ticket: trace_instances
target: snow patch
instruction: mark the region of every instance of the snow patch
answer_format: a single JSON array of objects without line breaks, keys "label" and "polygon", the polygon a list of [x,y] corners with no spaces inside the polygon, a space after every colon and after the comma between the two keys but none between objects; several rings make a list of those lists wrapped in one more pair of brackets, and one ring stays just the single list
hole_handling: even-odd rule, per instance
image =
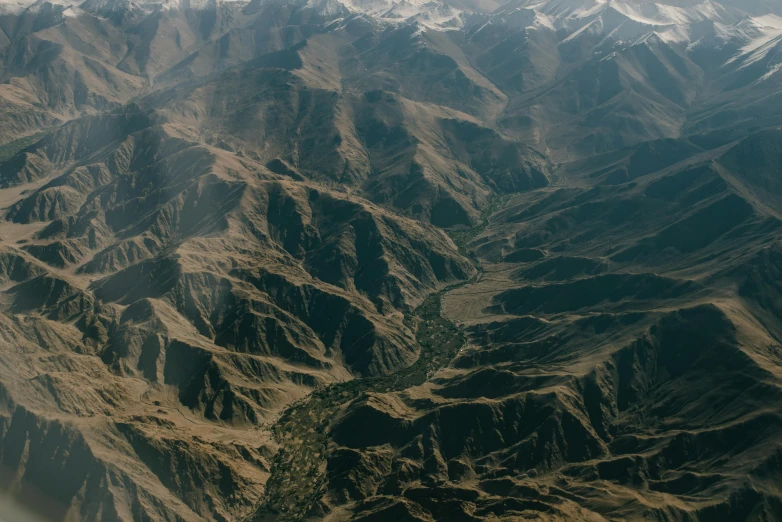
[{"label": "snow patch", "polygon": [[756,81],[759,83],[769,79],[770,78],[782,69],[782,63],[780,63],[770,66],[767,72]]},{"label": "snow patch", "polygon": [[[726,65],[739,61],[743,62],[741,68],[746,67],[762,59],[775,47],[782,41],[782,17],[770,14],[764,16],[754,17],[748,20],[748,30],[743,33],[749,37],[755,36],[750,41],[740,48],[739,52],[726,63]],[[750,34],[751,29],[755,29],[754,34]]]},{"label": "snow patch", "polygon": [[655,32],[656,36],[666,43],[670,44],[687,43],[691,41],[691,36],[689,26],[675,26],[666,30]]}]

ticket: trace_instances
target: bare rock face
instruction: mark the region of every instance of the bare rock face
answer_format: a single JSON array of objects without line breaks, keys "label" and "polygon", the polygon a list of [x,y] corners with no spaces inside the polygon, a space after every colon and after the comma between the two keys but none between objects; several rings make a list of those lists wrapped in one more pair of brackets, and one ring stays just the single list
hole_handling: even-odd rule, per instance
[{"label": "bare rock face", "polygon": [[120,111],[76,120],[52,132],[7,162],[7,192],[17,194],[4,212],[10,234],[3,247],[3,417],[3,464],[14,472],[12,487],[24,499],[28,489],[52,498],[51,516],[87,520],[231,520],[252,512],[261,495],[277,445],[264,429],[286,405],[315,389],[354,378],[386,375],[411,364],[418,355],[413,326],[404,317],[430,292],[473,275],[474,269],[441,229],[396,214],[362,199],[307,180],[271,171],[261,163],[194,140],[189,131],[132,105]]},{"label": "bare rock face", "polygon": [[782,11],[771,2],[512,1],[163,1],[89,0],[77,4],[2,0],[0,8],[0,491],[55,521],[520,520],[775,520],[780,518],[781,349],[782,208],[780,106]]},{"label": "bare rock face", "polygon": [[[657,171],[635,174],[632,182],[616,183],[610,173],[628,162],[620,155],[609,159],[614,165],[578,165],[578,171],[561,173],[574,181],[591,179],[590,196],[568,187],[517,196],[470,245],[482,256],[487,277],[450,292],[444,299],[443,314],[466,325],[467,343],[446,368],[423,384],[394,391],[376,389],[342,404],[339,417],[330,423],[326,488],[321,490],[323,506],[349,505],[355,519],[395,516],[399,509],[425,520],[453,517],[514,517],[533,513],[576,520],[665,516],[675,520],[773,517],[776,494],[760,486],[776,459],[779,391],[775,312],[778,293],[773,278],[780,224],[768,190],[761,202],[750,187],[769,172],[776,156],[756,153],[754,162],[734,160],[747,149],[774,150],[766,132]],[[640,152],[629,150],[630,161]]]},{"label": "bare rock face", "polygon": [[[698,153],[672,166],[634,174],[630,183],[617,183],[609,174],[639,153],[637,149],[607,159],[611,164],[576,164],[577,171],[562,170],[574,185],[591,179],[589,191],[564,187],[516,196],[469,245],[481,256],[485,277],[446,294],[443,313],[466,326],[467,342],[447,367],[414,386],[367,385],[356,397],[335,400],[334,420],[323,421],[327,426],[324,486],[315,490],[315,501],[304,499],[293,505],[318,514],[348,507],[351,518],[371,520],[397,516],[413,519],[514,517],[535,514],[581,520],[643,516],[704,519],[752,518],[756,512],[773,518],[774,495],[760,485],[777,460],[778,384],[775,265],[779,228],[772,190],[757,192],[758,174],[771,172],[776,156],[757,152],[754,162],[734,160],[748,148],[774,151],[767,131],[720,149]],[[282,484],[277,498],[296,495]],[[324,403],[317,396],[310,411],[315,413]],[[282,466],[276,473],[296,481]],[[268,515],[268,506],[257,513],[259,520]],[[728,495],[713,497],[717,487]],[[759,466],[754,456],[765,455]]]}]

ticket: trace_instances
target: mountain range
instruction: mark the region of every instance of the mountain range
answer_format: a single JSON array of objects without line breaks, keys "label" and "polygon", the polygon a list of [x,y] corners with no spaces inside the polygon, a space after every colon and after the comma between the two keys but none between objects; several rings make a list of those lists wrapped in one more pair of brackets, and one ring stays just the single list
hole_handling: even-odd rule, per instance
[{"label": "mountain range", "polygon": [[0,490],[48,521],[545,520],[765,521],[782,519],[782,287],[779,282],[782,242],[782,4],[773,0],[349,0],[1,1],[0,14]]}]

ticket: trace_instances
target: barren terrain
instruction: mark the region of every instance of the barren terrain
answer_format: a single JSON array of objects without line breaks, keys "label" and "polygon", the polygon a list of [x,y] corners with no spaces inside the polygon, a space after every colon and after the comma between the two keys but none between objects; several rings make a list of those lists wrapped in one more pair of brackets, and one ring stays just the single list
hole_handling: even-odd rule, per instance
[{"label": "barren terrain", "polygon": [[0,1],[0,493],[47,521],[544,520],[770,521],[782,519],[782,322],[782,181],[782,7],[763,1],[511,0],[507,2],[175,1],[88,0],[84,3]]}]

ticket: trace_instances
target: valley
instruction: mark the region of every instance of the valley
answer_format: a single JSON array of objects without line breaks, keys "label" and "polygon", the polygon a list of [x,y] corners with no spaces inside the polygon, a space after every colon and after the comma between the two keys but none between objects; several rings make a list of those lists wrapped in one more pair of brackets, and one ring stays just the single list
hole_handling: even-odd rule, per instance
[{"label": "valley", "polygon": [[782,242],[782,8],[764,0],[540,0],[411,2],[390,0],[129,1],[0,1],[0,439],[1,493],[29,507],[46,498],[45,521],[211,521],[559,520],[764,521],[782,519],[782,392]]}]

